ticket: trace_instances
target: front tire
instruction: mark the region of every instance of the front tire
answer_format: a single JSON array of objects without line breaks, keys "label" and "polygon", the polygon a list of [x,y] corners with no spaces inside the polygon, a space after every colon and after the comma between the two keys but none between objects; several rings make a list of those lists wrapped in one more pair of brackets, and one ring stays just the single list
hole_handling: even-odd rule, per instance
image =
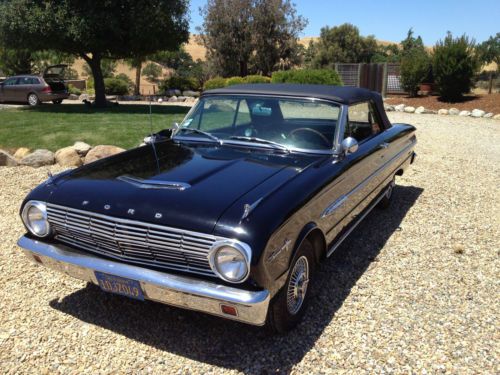
[{"label": "front tire", "polygon": [[36,106],[40,104],[40,101],[38,97],[35,93],[31,93],[30,95],[29,93],[27,100],[28,98],[28,104],[31,106]]},{"label": "front tire", "polygon": [[268,314],[267,325],[270,330],[277,333],[284,333],[291,330],[300,323],[306,310],[309,301],[311,281],[313,277],[315,269],[314,249],[312,243],[306,239],[302,244],[294,257],[287,280],[284,286],[273,299],[271,302]]},{"label": "front tire", "polygon": [[51,101],[54,102],[52,103],[58,105],[62,103],[63,101],[63,99],[58,99],[56,100]]}]

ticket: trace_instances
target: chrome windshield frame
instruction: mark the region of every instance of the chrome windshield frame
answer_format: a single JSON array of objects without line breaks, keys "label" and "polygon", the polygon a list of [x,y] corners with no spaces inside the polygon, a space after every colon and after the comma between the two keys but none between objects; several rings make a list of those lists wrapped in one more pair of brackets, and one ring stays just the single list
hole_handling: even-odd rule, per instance
[{"label": "chrome windshield frame", "polygon": [[[286,146],[290,152],[324,155],[341,155],[341,150],[342,134],[341,129],[345,129],[345,122],[347,118],[347,105],[331,100],[324,99],[306,96],[288,95],[251,94],[243,93],[241,94],[216,94],[202,95],[199,99],[182,120],[181,125],[197,108],[204,99],[210,97],[238,97],[242,96],[249,97],[262,97],[286,99],[297,99],[332,104],[339,107],[339,114],[332,143],[332,148],[323,150],[313,149],[308,149]],[[277,148],[269,145],[250,142],[239,141],[235,140],[221,139],[220,146],[225,145],[231,145],[252,148],[262,148],[270,150],[281,151]],[[171,138],[175,141],[183,141],[218,144],[213,140],[206,138],[187,136],[180,136],[176,134]]]}]

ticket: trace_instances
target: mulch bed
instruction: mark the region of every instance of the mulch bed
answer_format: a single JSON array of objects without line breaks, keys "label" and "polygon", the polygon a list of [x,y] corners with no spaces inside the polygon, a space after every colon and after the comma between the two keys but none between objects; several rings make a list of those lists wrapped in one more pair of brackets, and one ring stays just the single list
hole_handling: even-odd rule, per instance
[{"label": "mulch bed", "polygon": [[438,110],[442,108],[446,109],[455,108],[462,110],[472,111],[474,109],[479,109],[496,114],[500,114],[500,93],[493,93],[495,94],[473,95],[465,96],[462,101],[454,103],[442,102],[438,96],[431,96],[411,98],[403,96],[393,96],[387,98],[386,103],[392,105],[404,104],[408,106],[418,107],[421,106],[431,110]]}]

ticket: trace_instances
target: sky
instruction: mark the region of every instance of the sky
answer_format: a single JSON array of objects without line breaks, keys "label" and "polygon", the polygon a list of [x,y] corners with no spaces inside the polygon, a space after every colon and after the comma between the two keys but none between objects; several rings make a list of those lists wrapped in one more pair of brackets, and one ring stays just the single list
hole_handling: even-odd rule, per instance
[{"label": "sky", "polygon": [[[465,33],[480,43],[500,31],[500,0],[419,0],[415,1],[365,0],[292,0],[296,5],[297,13],[308,19],[309,23],[301,36],[319,36],[321,28],[326,25],[333,26],[348,22],[353,24],[359,28],[362,35],[373,35],[380,40],[398,42],[404,39],[410,26],[416,34],[422,36],[425,45],[432,46],[449,31],[458,36]],[[190,6],[191,14],[191,32],[196,34],[196,26],[200,26],[202,22],[198,9],[206,4],[207,0],[191,0]]]}]

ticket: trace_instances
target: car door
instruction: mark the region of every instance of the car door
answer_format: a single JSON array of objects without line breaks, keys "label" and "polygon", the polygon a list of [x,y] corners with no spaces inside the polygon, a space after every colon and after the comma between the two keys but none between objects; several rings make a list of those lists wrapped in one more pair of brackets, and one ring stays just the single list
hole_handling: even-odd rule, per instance
[{"label": "car door", "polygon": [[10,77],[12,78],[8,78],[2,83],[1,88],[1,95],[0,97],[2,101],[15,101],[15,97],[16,89],[15,87],[18,79],[17,77]]},{"label": "car door", "polygon": [[15,86],[14,87],[14,100],[18,102],[25,102],[27,99],[28,94],[33,91],[33,81],[32,77],[19,77],[17,82]]},{"label": "car door", "polygon": [[380,121],[374,112],[374,106],[369,102],[363,102],[349,106],[345,123],[343,139],[351,137],[357,140],[359,146],[356,152],[345,155],[339,163],[343,164],[342,169],[342,176],[331,191],[330,204],[325,210],[323,214],[328,223],[327,240],[331,241],[347,227],[367,206],[370,202],[369,198],[377,185],[376,178],[376,172],[382,164],[386,151]]}]

